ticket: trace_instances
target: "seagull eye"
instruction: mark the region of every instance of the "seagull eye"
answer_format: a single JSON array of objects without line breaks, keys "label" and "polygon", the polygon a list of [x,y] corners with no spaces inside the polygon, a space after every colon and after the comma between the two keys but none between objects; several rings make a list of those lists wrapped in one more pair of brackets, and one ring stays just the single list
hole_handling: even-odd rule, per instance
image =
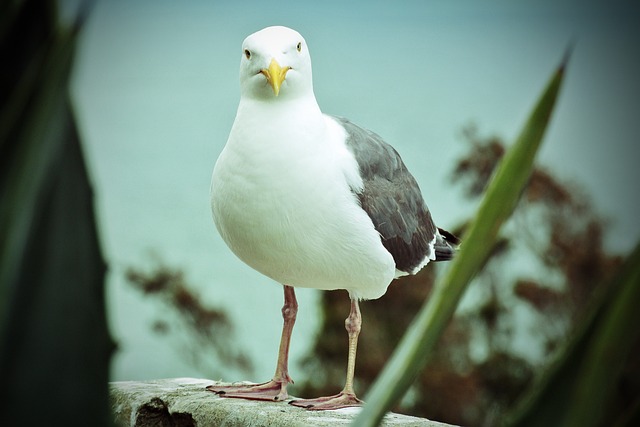
[{"label": "seagull eye", "polygon": [[252,58],[251,57],[251,52],[247,49],[245,49],[244,52],[245,57],[248,59]]},{"label": "seagull eye", "polygon": [[302,46],[300,41],[297,45],[297,47],[296,47],[298,52],[301,52]]}]

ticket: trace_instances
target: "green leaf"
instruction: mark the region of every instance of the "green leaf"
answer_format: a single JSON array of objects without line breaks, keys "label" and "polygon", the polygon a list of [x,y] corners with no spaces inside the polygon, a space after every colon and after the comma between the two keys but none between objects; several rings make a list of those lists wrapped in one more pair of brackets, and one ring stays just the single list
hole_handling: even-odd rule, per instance
[{"label": "green leaf", "polygon": [[628,258],[610,285],[600,287],[592,299],[592,304],[567,343],[550,366],[528,394],[506,419],[505,424],[521,427],[547,425],[586,427],[601,425],[612,425],[615,420],[602,421],[606,406],[610,402],[631,347],[640,334],[640,310],[636,309],[640,297],[640,243]]},{"label": "green leaf", "polygon": [[105,266],[98,239],[93,206],[93,192],[83,158],[81,144],[68,93],[69,80],[81,17],[70,23],[59,22],[55,1],[26,0],[19,2],[4,2],[0,16],[0,62],[4,65],[0,80],[0,93],[6,96],[0,105],[0,374],[4,395],[0,402],[3,425],[84,425],[109,426],[111,422],[107,381],[111,353],[114,347],[107,328],[104,295]]},{"label": "green leaf", "polygon": [[482,267],[497,237],[499,229],[512,213],[533,169],[534,160],[551,116],[563,78],[568,54],[559,68],[555,71],[533,110],[516,142],[506,154],[497,169],[490,183],[477,213],[464,237],[460,250],[445,276],[436,282],[431,298],[426,302],[389,361],[365,398],[366,405],[353,423],[358,426],[373,426],[378,424],[390,407],[403,396],[430,355],[454,312],[468,284]]}]

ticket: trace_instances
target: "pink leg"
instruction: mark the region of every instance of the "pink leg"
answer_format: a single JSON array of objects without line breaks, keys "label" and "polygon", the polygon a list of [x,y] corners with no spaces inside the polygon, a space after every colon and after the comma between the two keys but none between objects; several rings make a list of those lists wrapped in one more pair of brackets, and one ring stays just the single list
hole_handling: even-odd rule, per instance
[{"label": "pink leg", "polygon": [[353,387],[353,382],[355,370],[355,364],[358,338],[361,328],[361,316],[357,299],[351,299],[351,310],[349,316],[345,321],[345,325],[349,338],[349,347],[348,362],[346,382],[344,388],[340,393],[336,395],[311,399],[301,399],[290,402],[290,404],[312,410],[330,410],[362,405],[362,401],[356,397]]},{"label": "pink leg", "polygon": [[265,383],[244,385],[212,386],[205,388],[223,397],[242,398],[256,400],[283,401],[289,397],[286,389],[288,384],[293,382],[289,376],[288,371],[288,356],[292,331],[295,323],[298,307],[294,289],[293,287],[284,285],[284,305],[282,309],[282,313],[284,322],[278,356],[276,371],[272,380]]}]

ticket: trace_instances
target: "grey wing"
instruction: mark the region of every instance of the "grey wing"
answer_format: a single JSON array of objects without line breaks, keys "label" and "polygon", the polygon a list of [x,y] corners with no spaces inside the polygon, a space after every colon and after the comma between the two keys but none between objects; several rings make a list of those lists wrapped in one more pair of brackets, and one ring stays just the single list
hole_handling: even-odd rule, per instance
[{"label": "grey wing", "polygon": [[357,160],[364,185],[362,191],[357,192],[362,208],[368,214],[381,237],[383,245],[392,254],[398,270],[408,273],[415,273],[417,268],[424,264],[425,259],[435,259],[437,254],[450,249],[439,232],[423,199],[419,186],[404,164],[400,156],[395,149],[385,142],[376,134],[360,127],[343,118],[335,118],[345,129],[348,135],[346,144]]}]

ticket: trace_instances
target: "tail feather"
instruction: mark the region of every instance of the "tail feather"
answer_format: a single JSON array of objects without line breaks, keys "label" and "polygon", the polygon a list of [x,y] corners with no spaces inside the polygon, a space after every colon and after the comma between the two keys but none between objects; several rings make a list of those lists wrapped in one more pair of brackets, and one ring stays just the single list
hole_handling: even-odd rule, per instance
[{"label": "tail feather", "polygon": [[447,261],[453,259],[457,251],[461,241],[458,237],[447,231],[440,228],[438,228],[438,233],[436,234],[435,251],[436,257],[435,261]]}]

